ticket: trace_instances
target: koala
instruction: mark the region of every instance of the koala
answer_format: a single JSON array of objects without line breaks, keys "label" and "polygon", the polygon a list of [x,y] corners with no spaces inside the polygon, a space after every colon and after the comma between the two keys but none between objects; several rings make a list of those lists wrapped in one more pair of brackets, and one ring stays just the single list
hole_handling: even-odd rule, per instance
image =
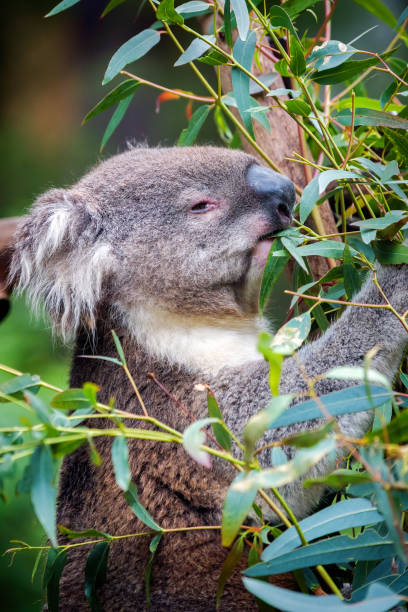
[{"label": "koala", "polygon": [[[20,291],[26,290],[35,308],[43,302],[55,329],[65,340],[76,339],[69,384],[75,388],[90,380],[99,386],[102,403],[114,396],[117,407],[140,415],[140,406],[122,369],[109,362],[79,357],[83,355],[116,356],[111,330],[117,330],[131,371],[150,415],[181,431],[192,422],[178,409],[173,399],[147,376],[152,371],[163,386],[197,418],[207,417],[205,393],[196,389],[197,382],[209,385],[220,404],[227,425],[238,434],[250,416],[266,406],[270,398],[268,365],[256,350],[257,337],[264,324],[258,314],[257,304],[263,269],[275,232],[290,226],[295,198],[293,184],[246,153],[214,147],[168,148],[139,147],[103,161],[69,189],[53,189],[40,196],[18,229],[10,273]],[[209,470],[193,461],[181,446],[142,440],[129,440],[131,472],[142,503],[161,527],[220,525],[225,492],[236,472],[220,459]],[[407,332],[388,310],[350,308],[320,337],[283,362],[281,393],[308,391],[304,374],[313,377],[336,365],[360,365],[369,349],[378,347],[371,366],[392,379],[408,341]],[[200,612],[215,610],[216,585],[227,551],[220,546],[219,531],[197,531],[164,535],[152,569],[151,611]],[[115,535],[143,532],[147,529],[132,513],[114,479],[107,436],[96,442],[103,461],[99,468],[91,464],[85,444],[64,460],[60,482],[57,522],[75,530],[93,528]],[[114,541],[110,551],[107,580],[97,593],[105,610],[120,612],[146,610],[144,579],[151,535]],[[61,581],[61,611],[89,610],[84,594],[83,577],[88,547],[72,548]],[[408,266],[378,269],[378,280],[399,313],[408,309]],[[283,487],[281,492],[299,519],[311,512],[319,499],[315,489],[305,489],[299,481]],[[220,608],[229,612],[255,609],[255,600],[242,586],[239,572],[227,583]],[[346,435],[361,436],[369,429],[372,414],[362,413],[340,416],[337,422]],[[308,422],[266,432],[264,444],[316,426]],[[383,297],[369,277],[355,301],[381,304]],[[319,381],[316,390],[323,395],[353,383],[328,379]],[[334,458],[328,456],[307,475],[313,477],[324,475],[334,467]]]}]

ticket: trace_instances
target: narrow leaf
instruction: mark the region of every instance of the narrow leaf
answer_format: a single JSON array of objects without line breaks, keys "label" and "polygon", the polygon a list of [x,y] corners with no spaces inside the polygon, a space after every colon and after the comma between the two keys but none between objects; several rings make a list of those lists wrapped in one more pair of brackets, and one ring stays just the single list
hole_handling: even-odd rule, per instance
[{"label": "narrow leaf", "polygon": [[111,452],[116,481],[118,485],[122,490],[127,491],[131,480],[131,474],[128,461],[129,457],[129,452],[126,438],[122,436],[117,436],[113,442]]},{"label": "narrow leaf", "polygon": [[[175,67],[181,66],[186,64],[198,58],[211,48],[209,44],[201,39],[195,38],[174,64]],[[204,36],[204,38],[210,42],[215,43],[217,39],[212,35]]]},{"label": "narrow leaf", "polygon": [[127,502],[138,519],[146,525],[151,529],[155,531],[161,531],[161,527],[157,524],[146,509],[142,505],[139,500],[138,495],[137,488],[135,484],[131,482],[127,490],[124,494]]},{"label": "narrow leaf", "polygon": [[382,2],[379,0],[354,0],[355,3],[361,6],[366,10],[374,15],[392,28],[395,28],[397,24],[397,21],[395,17],[388,7]]},{"label": "narrow leaf", "polygon": [[[217,441],[225,450],[230,451],[231,449],[231,437],[224,427],[217,422],[213,422],[212,426],[215,437]],[[216,399],[214,395],[211,391],[207,391],[207,403],[209,415],[210,418],[214,418],[220,420],[218,421],[223,421],[223,417],[220,409]]]},{"label": "narrow leaf", "polygon": [[357,270],[354,264],[350,249],[346,243],[344,250],[344,285],[347,296],[350,301],[353,297],[361,288],[361,280]]},{"label": "narrow leaf", "polygon": [[228,554],[225,560],[217,583],[216,600],[217,610],[219,607],[221,598],[224,591],[225,585],[240,562],[243,554],[244,546],[244,541],[242,537],[237,539]]},{"label": "narrow leaf", "polygon": [[157,10],[156,15],[157,19],[169,24],[182,25],[184,21],[183,17],[175,10],[174,5],[174,0],[161,0],[160,4]]},{"label": "narrow leaf", "polygon": [[150,29],[146,29],[130,39],[119,48],[110,61],[104,77],[103,84],[105,84],[111,80],[128,64],[141,58],[153,47],[160,41],[160,35],[157,31]]},{"label": "narrow leaf", "polygon": [[[367,396],[366,385],[358,385],[336,391],[326,395],[320,396],[319,403],[321,402],[331,416],[340,416],[344,414],[349,414],[377,408],[392,397],[392,392],[383,387],[375,385],[369,385],[370,397]],[[294,406],[283,414],[275,421],[271,424],[270,428],[285,427],[294,423],[298,423],[323,417],[322,412],[318,404],[313,400],[308,400]]]},{"label": "narrow leaf", "polygon": [[134,93],[136,89],[140,86],[140,82],[134,79],[127,79],[121,83],[106,96],[97,104],[89,112],[82,121],[82,125],[90,119],[109,108],[123,99]]},{"label": "narrow leaf", "polygon": [[308,184],[303,191],[300,201],[299,208],[299,214],[301,223],[303,224],[311,213],[319,197],[320,192],[319,185],[318,174]]},{"label": "narrow leaf", "polygon": [[235,490],[234,485],[243,481],[248,475],[242,472],[237,475],[229,488],[225,499],[222,518],[222,528],[221,533],[223,546],[230,546],[234,540],[238,532],[241,525],[250,511],[257,492],[257,488],[248,488],[244,492]]},{"label": "narrow leaf", "polygon": [[295,76],[301,76],[306,70],[306,63],[304,53],[300,44],[296,36],[291,35],[290,40],[290,68],[292,72]]},{"label": "narrow leaf", "polygon": [[[357,108],[355,111],[354,126],[380,126],[397,129],[408,129],[408,120],[398,116],[396,116],[391,113],[367,108]],[[344,109],[337,114],[336,119],[339,123],[345,126],[351,126],[352,122],[352,114],[350,109]]]},{"label": "narrow leaf", "polygon": [[50,12],[45,15],[46,18],[49,17],[53,16],[61,12],[62,12],[76,4],[81,0],[64,0],[61,2],[53,8]]},{"label": "narrow leaf", "polygon": [[106,6],[101,15],[101,18],[105,18],[104,17],[118,6],[124,3],[127,0],[110,0],[108,4]]},{"label": "narrow leaf", "polygon": [[237,24],[238,33],[241,40],[245,41],[247,37],[249,28],[249,18],[248,11],[245,0],[230,0],[232,9],[234,12]]},{"label": "narrow leaf", "polygon": [[387,241],[375,241],[372,245],[375,255],[378,261],[383,264],[399,264],[408,263],[408,247],[396,241],[391,242]]},{"label": "narrow leaf", "polygon": [[196,109],[189,122],[187,127],[181,133],[178,142],[178,146],[189,146],[193,145],[211,110],[211,106],[207,105],[203,105]]},{"label": "narrow leaf", "polygon": [[32,482],[31,489],[31,500],[37,517],[54,547],[57,547],[56,524],[56,488],[54,482],[56,471],[56,462],[53,460],[50,447],[45,445],[41,445],[36,448],[32,456],[31,463]]},{"label": "narrow leaf", "polygon": [[282,273],[290,257],[286,250],[282,257],[275,256],[277,252],[282,250],[282,244],[280,239],[275,239],[272,245],[271,250],[268,256],[263,274],[262,282],[260,291],[259,302],[259,309],[261,314],[274,285]]},{"label": "narrow leaf", "polygon": [[[382,521],[383,517],[371,503],[369,500],[362,498],[356,498],[339,502],[320,511],[300,521],[299,526],[306,539],[311,542],[316,539],[338,531],[341,525],[341,529],[351,528],[361,526],[372,525]],[[296,528],[293,526],[287,530],[270,544],[263,552],[261,557],[264,562],[271,560],[283,553],[289,552],[302,544]]]},{"label": "narrow leaf", "polygon": [[116,129],[122,120],[133,98],[133,94],[120,101],[108,124],[106,128],[101,142],[100,151],[102,151]]},{"label": "narrow leaf", "polygon": [[[59,590],[60,580],[62,573],[67,561],[67,555],[65,550],[58,551],[55,556],[56,551],[54,549],[50,549],[48,556],[47,563],[46,578],[44,586],[47,588],[47,603],[49,612],[59,612]],[[50,557],[54,557],[50,564],[49,562]]]},{"label": "narrow leaf", "polygon": [[243,581],[246,588],[257,598],[279,610],[287,612],[316,612],[320,610],[327,612],[346,612],[351,608],[360,612],[386,612],[398,604],[401,599],[398,595],[394,594],[392,590],[386,586],[381,584],[373,584],[369,589],[366,597],[362,602],[350,604],[343,602],[335,595],[328,595],[321,597],[290,591],[263,581],[248,578],[244,578]]},{"label": "narrow leaf", "polygon": [[211,462],[210,455],[205,451],[200,448],[203,443],[204,445],[205,438],[205,434],[201,429],[209,424],[218,422],[218,418],[206,418],[193,422],[190,426],[186,428],[183,434],[183,445],[187,453],[198,463],[203,466],[209,468],[211,467]]},{"label": "narrow leaf", "polygon": [[109,542],[100,542],[93,547],[88,556],[85,569],[85,594],[93,612],[102,612],[102,608],[97,597],[97,591],[98,587],[102,586],[106,579],[108,554],[109,554]]},{"label": "narrow leaf", "polygon": [[160,542],[163,535],[164,534],[160,533],[154,536],[151,541],[149,545],[150,555],[149,560],[146,567],[145,574],[145,586],[146,602],[146,606],[149,610],[151,604],[150,587],[151,577],[151,573],[156,552]]},{"label": "narrow leaf", "polygon": [[[254,106],[254,102],[249,93],[249,85],[250,81],[249,76],[237,68],[233,67],[231,71],[233,91],[237,106],[244,124],[249,133],[253,136],[253,132],[251,116],[244,111]],[[233,49],[233,56],[246,70],[250,71],[254,54],[256,41],[256,32],[250,31],[245,42],[238,38]]]}]

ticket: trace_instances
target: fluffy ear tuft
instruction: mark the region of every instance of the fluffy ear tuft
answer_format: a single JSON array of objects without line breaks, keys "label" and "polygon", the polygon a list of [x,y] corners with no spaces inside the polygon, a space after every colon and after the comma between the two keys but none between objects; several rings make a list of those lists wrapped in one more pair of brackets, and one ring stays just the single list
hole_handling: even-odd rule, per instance
[{"label": "fluffy ear tuft", "polygon": [[101,216],[97,209],[88,204],[84,195],[61,189],[52,189],[40,197],[35,203],[29,215],[24,217],[17,231],[15,245],[11,264],[10,279],[15,285],[18,292],[26,291],[35,310],[43,303],[51,318],[54,327],[66,341],[73,336],[81,323],[85,323],[92,327],[94,323],[95,309],[101,295],[103,280],[111,267],[110,247],[101,238],[102,227]]}]

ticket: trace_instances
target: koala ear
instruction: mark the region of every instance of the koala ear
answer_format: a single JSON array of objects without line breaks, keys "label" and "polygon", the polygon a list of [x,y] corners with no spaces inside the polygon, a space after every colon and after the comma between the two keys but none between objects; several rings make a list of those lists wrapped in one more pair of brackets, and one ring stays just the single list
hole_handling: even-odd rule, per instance
[{"label": "koala ear", "polygon": [[101,216],[96,207],[89,203],[85,195],[61,189],[52,189],[40,197],[35,203],[29,215],[24,217],[17,231],[15,245],[11,263],[10,282],[14,282],[17,292],[26,291],[33,306],[36,310],[42,302],[51,317],[54,329],[66,340],[74,336],[79,325],[83,322],[93,328],[96,305],[100,298],[103,281],[112,266],[110,247],[99,238],[102,229]]}]

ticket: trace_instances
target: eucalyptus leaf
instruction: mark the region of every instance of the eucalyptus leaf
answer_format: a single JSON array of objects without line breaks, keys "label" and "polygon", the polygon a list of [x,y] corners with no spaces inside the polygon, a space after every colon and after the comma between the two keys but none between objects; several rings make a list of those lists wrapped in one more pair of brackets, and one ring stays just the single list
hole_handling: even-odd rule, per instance
[{"label": "eucalyptus leaf", "polygon": [[[366,108],[356,108],[354,118],[354,126],[380,126],[397,129],[408,129],[408,120],[390,113],[382,111]],[[351,126],[352,122],[352,114],[350,109],[344,109],[337,114],[336,119],[341,125],[347,126]]]},{"label": "eucalyptus leaf", "polygon": [[[299,522],[299,526],[307,541],[312,541],[343,529],[361,526],[372,525],[383,520],[382,516],[372,504],[369,500],[362,498],[355,498],[342,501],[317,512]],[[271,560],[284,553],[290,552],[302,544],[298,532],[294,526],[292,526],[270,544],[263,552],[261,558],[265,562]],[[343,470],[349,472],[352,470]]]},{"label": "eucalyptus leaf", "polygon": [[88,556],[85,568],[85,586],[84,584],[85,595],[93,612],[101,612],[102,610],[101,606],[97,597],[97,591],[98,587],[102,586],[106,579],[108,555],[109,553],[109,542],[100,542],[93,547]]},{"label": "eucalyptus leaf", "polygon": [[139,500],[137,488],[135,484],[132,481],[129,485],[127,490],[124,494],[126,500],[128,504],[138,519],[154,531],[161,531],[161,527],[156,523],[149,513],[144,507]]},{"label": "eucalyptus leaf", "polygon": [[94,107],[89,112],[82,121],[82,125],[90,119],[109,108],[123,99],[134,93],[135,91],[141,84],[140,82],[134,79],[127,79],[121,83],[106,96]]},{"label": "eucalyptus leaf", "polygon": [[[367,395],[366,385],[357,385],[343,389],[319,397],[319,404],[323,404],[327,412],[332,416],[337,416],[374,409],[380,406],[393,397],[392,391],[378,385],[369,385],[370,398]],[[285,427],[294,423],[298,423],[323,417],[320,405],[313,400],[307,400],[290,408],[270,425],[270,429],[281,427]]]},{"label": "eucalyptus leaf", "polygon": [[223,546],[230,546],[234,540],[238,532],[241,525],[251,510],[252,505],[256,496],[257,488],[246,488],[245,491],[238,491],[233,487],[247,478],[247,474],[241,472],[236,476],[227,492],[224,504],[222,519],[222,526],[221,533]]},{"label": "eucalyptus leaf", "polygon": [[205,451],[200,448],[203,443],[204,445],[205,438],[205,434],[202,430],[203,427],[213,423],[219,423],[219,418],[206,418],[193,422],[190,426],[186,428],[183,434],[183,445],[187,453],[198,463],[208,468],[211,468],[211,462],[210,455]]},{"label": "eucalyptus leaf", "polygon": [[49,445],[40,445],[35,450],[31,459],[31,472],[32,476],[31,493],[31,499],[35,513],[39,521],[51,542],[53,547],[57,547],[56,524],[56,499],[57,493],[55,480],[57,465],[52,456]]},{"label": "eucalyptus leaf", "polygon": [[283,257],[277,257],[276,252],[282,250],[282,244],[280,239],[275,239],[273,243],[265,265],[261,286],[259,298],[259,309],[261,314],[274,285],[282,273],[290,257],[289,253],[286,250]]},{"label": "eucalyptus leaf", "polygon": [[54,7],[50,12],[45,15],[45,17],[50,17],[62,12],[78,3],[79,3],[80,0],[62,0],[59,4]]},{"label": "eucalyptus leaf", "polygon": [[196,109],[191,118],[189,122],[187,127],[181,133],[178,142],[178,146],[189,146],[193,145],[211,110],[211,106],[207,105],[203,105]]},{"label": "eucalyptus leaf", "polygon": [[110,61],[104,77],[103,84],[105,84],[111,80],[128,64],[141,58],[153,47],[160,41],[160,34],[156,31],[152,29],[146,29],[133,37],[120,47],[113,56]]},{"label": "eucalyptus leaf", "polygon": [[119,103],[110,120],[106,128],[101,141],[100,151],[102,151],[110,138],[122,120],[135,94],[132,94],[126,98],[122,99]]},{"label": "eucalyptus leaf", "polygon": [[131,475],[129,465],[129,451],[126,438],[123,436],[117,436],[114,440],[111,451],[112,459],[116,481],[118,485],[122,490],[127,491],[131,481]]},{"label": "eucalyptus leaf", "polygon": [[[233,67],[231,71],[233,94],[235,98],[240,115],[247,130],[253,137],[253,130],[251,117],[245,111],[255,105],[254,101],[251,97],[249,92],[250,82],[250,77],[237,67]],[[252,29],[244,42],[239,37],[236,41],[233,48],[233,56],[246,70],[251,71],[252,60],[255,52],[256,34]]]},{"label": "eucalyptus leaf", "polygon": [[171,25],[181,25],[185,22],[183,18],[175,9],[174,4],[174,0],[161,0],[158,8],[156,14],[157,19]]},{"label": "eucalyptus leaf", "polygon": [[48,553],[46,568],[44,573],[43,586],[47,591],[47,604],[49,612],[59,612],[59,590],[60,580],[62,573],[67,561],[67,554],[65,550],[61,550],[57,551],[51,548]]},{"label": "eucalyptus leaf", "polygon": [[232,9],[235,15],[239,36],[242,41],[245,41],[247,38],[249,27],[249,16],[247,6],[245,0],[230,0]]},{"label": "eucalyptus leaf", "polygon": [[186,64],[200,57],[207,51],[211,48],[209,42],[216,43],[216,38],[212,35],[207,35],[209,36],[204,36],[205,40],[198,38],[193,39],[193,40],[187,48],[174,64],[175,67],[181,66]]}]

